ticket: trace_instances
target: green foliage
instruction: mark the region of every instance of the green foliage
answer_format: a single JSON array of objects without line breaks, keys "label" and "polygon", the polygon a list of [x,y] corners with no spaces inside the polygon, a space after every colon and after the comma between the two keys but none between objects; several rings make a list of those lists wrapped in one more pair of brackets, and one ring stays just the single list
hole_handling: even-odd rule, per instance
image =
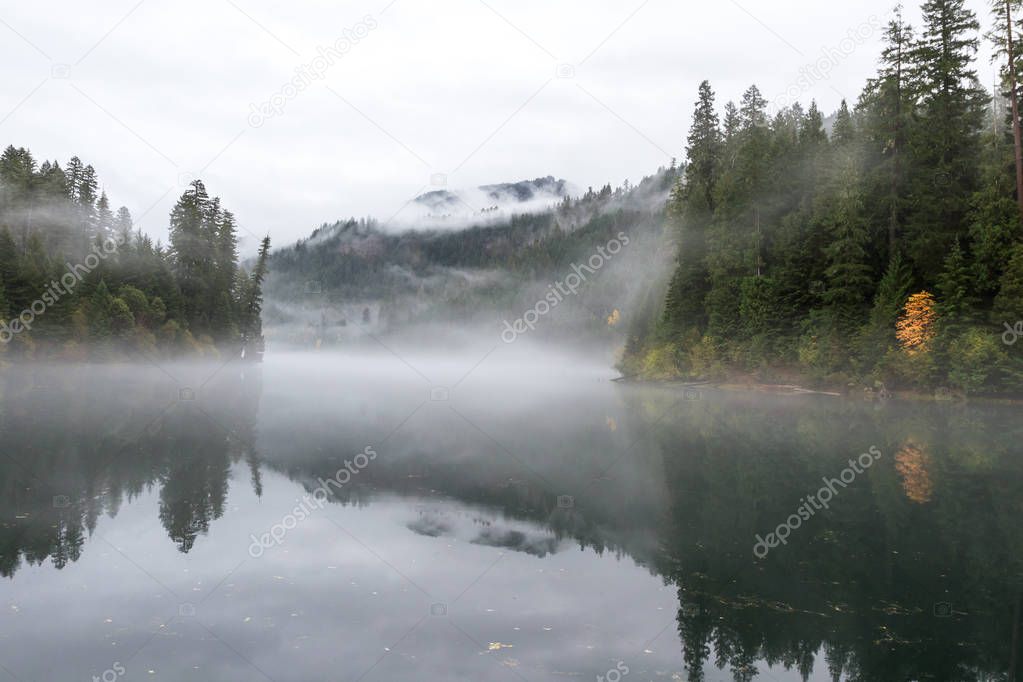
[{"label": "green foliage", "polygon": [[717,114],[714,107],[714,94],[708,81],[703,81],[699,87],[699,96],[693,116],[693,123],[688,137],[686,150],[689,161],[685,173],[685,181],[682,185],[686,209],[701,214],[712,213],[715,205],[714,190],[720,170],[722,138]]},{"label": "green foliage", "polygon": [[112,333],[121,338],[129,337],[134,330],[135,323],[135,319],[133,314],[127,303],[123,299],[117,298],[113,298],[110,303],[109,310],[110,326]]},{"label": "green foliage", "polygon": [[981,296],[989,297],[998,292],[998,276],[1007,268],[1013,245],[1023,239],[1018,208],[1014,199],[1015,187],[1010,169],[1013,163],[1011,146],[999,143],[1001,138],[990,138],[985,145],[987,151],[981,186],[972,199],[968,232],[977,292]]},{"label": "green foliage", "polygon": [[978,300],[973,294],[974,280],[958,238],[954,242],[951,251],[945,260],[944,268],[939,277],[937,287],[940,301],[938,311],[943,327],[947,329],[958,329],[970,322],[977,308]]},{"label": "green foliage", "polygon": [[889,340],[894,341],[895,324],[912,290],[912,274],[902,257],[897,251],[893,256],[884,275],[880,281],[871,314],[871,327],[878,330],[884,330],[888,335]]},{"label": "green foliage", "polygon": [[911,52],[909,89],[916,100],[916,113],[909,128],[909,200],[913,208],[907,216],[907,254],[914,263],[917,276],[926,287],[932,285],[941,271],[944,258],[951,248],[957,234],[966,222],[973,193],[978,187],[981,147],[979,143],[988,97],[979,84],[973,63],[979,42],[979,24],[973,12],[965,7],[965,0],[927,0],[922,7],[924,27]]},{"label": "green foliage", "polygon": [[977,393],[995,388],[996,381],[1001,375],[1008,360],[1004,346],[997,335],[981,328],[972,328],[967,330],[950,344],[949,349],[950,366],[948,376],[952,386],[968,394]]},{"label": "green foliage", "polygon": [[150,326],[152,316],[152,312],[150,304],[146,297],[145,293],[131,285],[123,285],[118,292],[118,298],[122,300],[127,306],[133,317],[134,321],[145,326]]},{"label": "green foliage", "polygon": [[[14,352],[38,357],[61,356],[75,360],[87,359],[94,348],[94,357],[115,358],[120,351],[154,349],[160,343],[176,352],[209,351],[215,344],[237,349],[246,338],[259,337],[258,307],[253,318],[251,301],[260,297],[262,280],[248,282],[244,298],[238,288],[237,224],[232,213],[221,209],[219,199],[209,197],[198,180],[178,201],[170,216],[171,246],[167,250],[140,232],[134,234],[131,213],[123,206],[114,212],[106,194],[98,191],[99,182],[94,169],[74,156],[63,170],[58,163],[47,161],[38,166],[28,150],[9,146],[0,156],[0,313],[9,325],[10,317],[31,309],[32,326],[15,335]],[[192,341],[191,329],[211,340],[203,345]]]},{"label": "green foliage", "polygon": [[651,348],[644,354],[641,370],[644,377],[656,380],[668,380],[678,378],[680,374],[677,363],[677,349],[671,344]]},{"label": "green foliage", "polygon": [[[768,119],[758,90],[750,87],[739,106],[725,106],[723,127],[716,134],[711,85],[701,84],[689,139],[686,182],[672,194],[669,213],[679,249],[678,264],[666,292],[663,318],[649,348],[673,344],[689,364],[697,348],[729,371],[744,372],[766,367],[787,368],[794,360],[805,373],[835,381],[880,379],[908,386],[950,385],[965,392],[1021,389],[1015,366],[1006,363],[997,332],[985,324],[993,315],[1000,327],[1023,318],[1023,233],[1015,199],[1011,135],[984,132],[990,99],[978,82],[974,61],[979,44],[979,21],[963,0],[924,0],[922,29],[915,35],[897,10],[886,31],[879,68],[852,109],[844,101],[834,116],[829,138],[817,105],[787,107]],[[937,335],[928,347],[906,352],[898,347],[895,332],[900,313],[913,289],[936,291]],[[634,344],[627,351],[643,357],[646,347]],[[700,169],[714,169],[713,173],[688,170],[698,156]]]},{"label": "green foliage", "polygon": [[1015,246],[1011,253],[1011,259],[1004,273],[1000,278],[998,295],[995,300],[993,314],[994,320],[998,325],[1005,324],[1015,326],[1017,322],[1023,321],[1023,242]]},{"label": "green foliage", "polygon": [[905,263],[900,253],[896,252],[889,263],[888,267],[880,281],[870,314],[868,325],[861,331],[860,352],[862,358],[876,357],[885,353],[896,345],[896,337],[895,333],[897,320],[912,291],[912,274],[910,268]]},{"label": "green foliage", "polygon": [[741,335],[749,339],[758,336],[769,336],[776,331],[774,322],[776,312],[774,284],[770,279],[759,277],[749,277],[743,279],[740,286],[739,315],[742,322]]},{"label": "green foliage", "polygon": [[798,361],[816,378],[830,378],[847,367],[849,360],[848,339],[843,334],[833,317],[823,311],[814,311],[802,324],[802,334],[798,342]]}]

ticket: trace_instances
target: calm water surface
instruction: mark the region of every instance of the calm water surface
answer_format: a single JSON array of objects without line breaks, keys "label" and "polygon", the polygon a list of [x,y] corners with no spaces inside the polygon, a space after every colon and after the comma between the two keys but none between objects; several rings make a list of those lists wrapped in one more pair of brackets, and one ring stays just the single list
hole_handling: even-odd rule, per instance
[{"label": "calm water surface", "polygon": [[[477,357],[447,360],[409,356],[272,355],[261,368],[217,364],[14,368],[0,383],[0,680],[608,680],[1007,680],[1020,675],[1020,596],[1023,590],[1023,426],[1017,407],[876,404],[813,396],[771,396],[614,385],[600,362],[588,368],[561,358],[514,358],[502,347],[474,369]],[[761,559],[754,543],[783,524],[816,492],[872,446],[882,455],[815,511]]]}]

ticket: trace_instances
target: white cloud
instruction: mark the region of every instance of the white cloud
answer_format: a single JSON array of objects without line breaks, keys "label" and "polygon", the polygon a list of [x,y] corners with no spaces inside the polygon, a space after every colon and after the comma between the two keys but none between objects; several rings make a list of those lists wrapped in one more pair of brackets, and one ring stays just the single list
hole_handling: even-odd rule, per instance
[{"label": "white cloud", "polygon": [[[57,0],[28,3],[0,0],[0,121],[0,142],[29,146],[38,157],[65,160],[76,154],[94,165],[113,200],[140,214],[153,205],[143,224],[154,236],[163,236],[181,175],[198,173],[254,236],[269,232],[279,245],[305,235],[317,224],[350,215],[388,217],[418,192],[428,190],[431,173],[447,173],[452,188],[556,175],[583,187],[638,178],[681,154],[697,85],[705,77],[712,81],[722,103],[756,82],[769,100],[786,90],[804,66],[874,14],[886,21],[891,0],[838,4],[802,0],[711,3],[507,0],[297,2],[278,0],[120,0],[96,6]],[[253,129],[246,123],[251,103],[265,101],[317,54],[369,14],[380,24],[317,81],[289,101],[282,114]],[[878,31],[803,95],[832,111],[843,95],[854,100],[874,68],[881,38]],[[575,78],[555,78],[558,64],[572,64]],[[51,79],[54,65],[69,64],[68,79]],[[988,19],[984,2],[970,0],[984,23]],[[977,65],[985,83],[991,70],[983,57]]]}]

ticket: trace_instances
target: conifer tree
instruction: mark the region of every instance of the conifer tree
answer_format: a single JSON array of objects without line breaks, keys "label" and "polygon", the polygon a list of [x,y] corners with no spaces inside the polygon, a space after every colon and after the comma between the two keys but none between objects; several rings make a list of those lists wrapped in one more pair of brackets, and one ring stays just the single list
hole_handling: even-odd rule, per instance
[{"label": "conifer tree", "polygon": [[668,213],[675,224],[678,237],[677,268],[669,286],[664,315],[665,328],[671,333],[678,333],[691,326],[700,326],[704,323],[703,300],[708,288],[706,231],[714,213],[716,190],[722,151],[722,140],[718,117],[714,105],[714,94],[709,82],[703,81],[700,85],[686,148],[687,160],[683,178],[676,186],[670,198]]},{"label": "conifer tree", "polygon": [[236,220],[233,214],[229,211],[224,211],[216,228],[217,232],[216,239],[216,255],[217,285],[222,290],[232,293],[234,284],[234,275],[238,265],[237,235]]},{"label": "conifer tree", "polygon": [[734,102],[728,101],[724,108],[725,113],[723,121],[723,133],[725,141],[731,141],[740,129],[740,121],[738,109]]},{"label": "conifer tree", "polygon": [[978,299],[973,295],[973,277],[957,236],[950,252],[945,260],[944,267],[938,281],[939,304],[937,309],[942,321],[943,327],[947,329],[957,329],[972,320]]},{"label": "conifer tree", "polygon": [[868,123],[866,133],[879,162],[875,172],[878,183],[878,210],[887,223],[887,246],[889,258],[894,254],[901,232],[905,209],[906,193],[904,171],[904,156],[914,99],[909,80],[909,63],[914,40],[912,27],[904,22],[901,5],[895,8],[894,15],[887,25],[878,76],[868,83],[864,96],[864,106]]},{"label": "conifer tree", "polygon": [[824,118],[816,102],[812,101],[807,111],[800,124],[799,133],[799,140],[804,149],[811,150],[811,152],[816,152],[827,144],[828,138],[824,128]]},{"label": "conifer tree", "polygon": [[906,232],[909,243],[906,252],[914,261],[917,273],[925,283],[932,283],[966,218],[972,193],[975,189],[980,155],[979,137],[988,98],[979,84],[972,62],[978,47],[979,24],[974,13],[965,6],[965,0],[926,0],[922,7],[924,26],[912,52],[911,63],[915,89],[919,95],[920,113],[913,126],[910,138],[914,157],[911,186],[912,211],[907,220]]},{"label": "conifer tree", "polygon": [[708,81],[703,81],[699,87],[699,93],[686,146],[687,162],[685,172],[685,199],[688,208],[704,216],[713,212],[715,203],[714,192],[721,161],[721,135],[718,116],[715,110],[715,100],[713,91]]},{"label": "conifer tree", "polygon": [[757,86],[753,85],[748,88],[744,94],[741,103],[739,111],[739,117],[741,130],[748,131],[766,124],[766,107],[767,103]]},{"label": "conifer tree", "polygon": [[1005,271],[1012,254],[1013,247],[1023,236],[1023,225],[1020,221],[1016,203],[1013,198],[1013,181],[1011,173],[1007,172],[1010,151],[1001,136],[993,134],[985,135],[984,144],[985,149],[979,188],[974,194],[971,201],[968,228],[968,242],[976,283],[976,292],[987,305],[998,291],[1000,274]]},{"label": "conifer tree", "polygon": [[97,236],[104,239],[113,235],[115,227],[115,220],[114,215],[110,207],[108,198],[105,192],[102,192],[96,205],[96,216]]},{"label": "conifer tree", "polygon": [[[46,295],[47,310],[34,321],[29,348],[60,349],[68,337],[84,343],[98,342],[102,357],[117,344],[145,343],[146,337],[136,332],[169,323],[167,339],[178,340],[203,334],[215,335],[214,343],[240,341],[238,319],[247,301],[240,298],[236,222],[234,216],[221,208],[219,199],[209,197],[199,181],[179,200],[171,216],[171,246],[170,250],[134,229],[130,212],[124,207],[113,213],[107,193],[99,191],[95,169],[74,156],[64,169],[56,162],[45,161],[38,167],[28,150],[11,146],[0,154],[0,286],[6,308],[21,310]],[[82,278],[62,293],[50,284],[65,279],[72,262],[80,265],[95,248],[110,252],[105,240],[113,237],[119,241],[118,249],[78,276]],[[245,294],[253,291],[246,277]]]},{"label": "conifer tree", "polygon": [[855,128],[851,113],[845,100],[843,99],[837,112],[835,117],[832,134],[832,139],[835,144],[840,146],[851,144],[855,138]]},{"label": "conifer tree", "polygon": [[105,281],[101,279],[97,287],[90,293],[88,308],[90,338],[100,342],[107,340],[113,332],[113,327],[111,321],[111,313],[114,300]]},{"label": "conifer tree", "polygon": [[1023,132],[1021,132],[1020,107],[1019,99],[1020,47],[1018,40],[1018,22],[1023,12],[1023,3],[1019,0],[992,0],[991,4],[994,26],[988,35],[995,48],[993,59],[1004,58],[1005,62],[1001,66],[1000,72],[1008,93],[1010,104],[1010,126],[1013,139],[1016,196],[1019,220],[1023,221]]},{"label": "conifer tree", "polygon": [[169,253],[175,277],[179,284],[185,305],[186,320],[200,331],[205,331],[209,325],[208,311],[210,302],[214,251],[210,236],[211,228],[209,224],[210,199],[201,180],[193,180],[190,189],[183,193],[172,210],[169,231],[170,244]]},{"label": "conifer tree", "polygon": [[1023,242],[1015,246],[1008,266],[1001,278],[1000,285],[1000,290],[995,300],[994,307],[992,314],[994,323],[998,325],[1008,325],[1013,328],[1023,319]]},{"label": "conifer tree", "polygon": [[123,206],[118,209],[116,217],[114,221],[114,229],[115,237],[122,246],[128,245],[132,242],[133,221],[130,210]]},{"label": "conifer tree", "polygon": [[270,250],[270,239],[268,235],[262,241],[256,263],[251,274],[247,280],[243,310],[243,338],[250,341],[261,342],[262,338],[261,312],[263,300],[262,285],[266,275]]},{"label": "conifer tree", "polygon": [[[872,310],[870,319],[872,332],[881,336],[885,341],[894,341],[895,323],[909,296],[912,285],[912,273],[900,255],[897,251],[892,258],[884,275],[880,281]],[[874,348],[883,347],[874,345]]]}]

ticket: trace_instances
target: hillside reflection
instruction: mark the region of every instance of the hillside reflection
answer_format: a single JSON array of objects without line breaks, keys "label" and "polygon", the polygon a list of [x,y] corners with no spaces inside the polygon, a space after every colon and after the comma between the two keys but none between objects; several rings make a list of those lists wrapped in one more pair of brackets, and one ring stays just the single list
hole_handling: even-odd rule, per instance
[{"label": "hillside reflection", "polygon": [[[943,405],[877,405],[842,401],[704,393],[686,396],[669,388],[590,386],[532,401],[484,387],[443,409],[423,404],[401,384],[296,374],[271,382],[259,372],[230,365],[186,368],[24,368],[5,375],[0,398],[0,520],[0,574],[16,582],[21,567],[47,563],[60,570],[92,549],[89,539],[104,515],[126,514],[142,492],[158,491],[160,521],[171,543],[186,554],[199,542],[214,542],[230,484],[251,486],[258,498],[266,471],[286,475],[307,492],[338,470],[345,458],[373,443],[382,455],[331,499],[342,505],[370,505],[381,495],[405,497],[418,507],[408,531],[434,537],[450,536],[543,558],[577,545],[630,558],[677,589],[681,656],[692,681],[717,666],[737,680],[755,679],[759,661],[796,670],[805,680],[823,662],[833,680],[937,679],[1012,680],[1019,667],[1020,596],[1023,591],[1023,425],[1010,408]],[[872,445],[884,453],[880,460],[762,560],[753,555],[754,540],[784,522],[806,496]],[[506,521],[499,529],[477,519],[466,525],[451,519],[452,510],[477,508]]]}]

